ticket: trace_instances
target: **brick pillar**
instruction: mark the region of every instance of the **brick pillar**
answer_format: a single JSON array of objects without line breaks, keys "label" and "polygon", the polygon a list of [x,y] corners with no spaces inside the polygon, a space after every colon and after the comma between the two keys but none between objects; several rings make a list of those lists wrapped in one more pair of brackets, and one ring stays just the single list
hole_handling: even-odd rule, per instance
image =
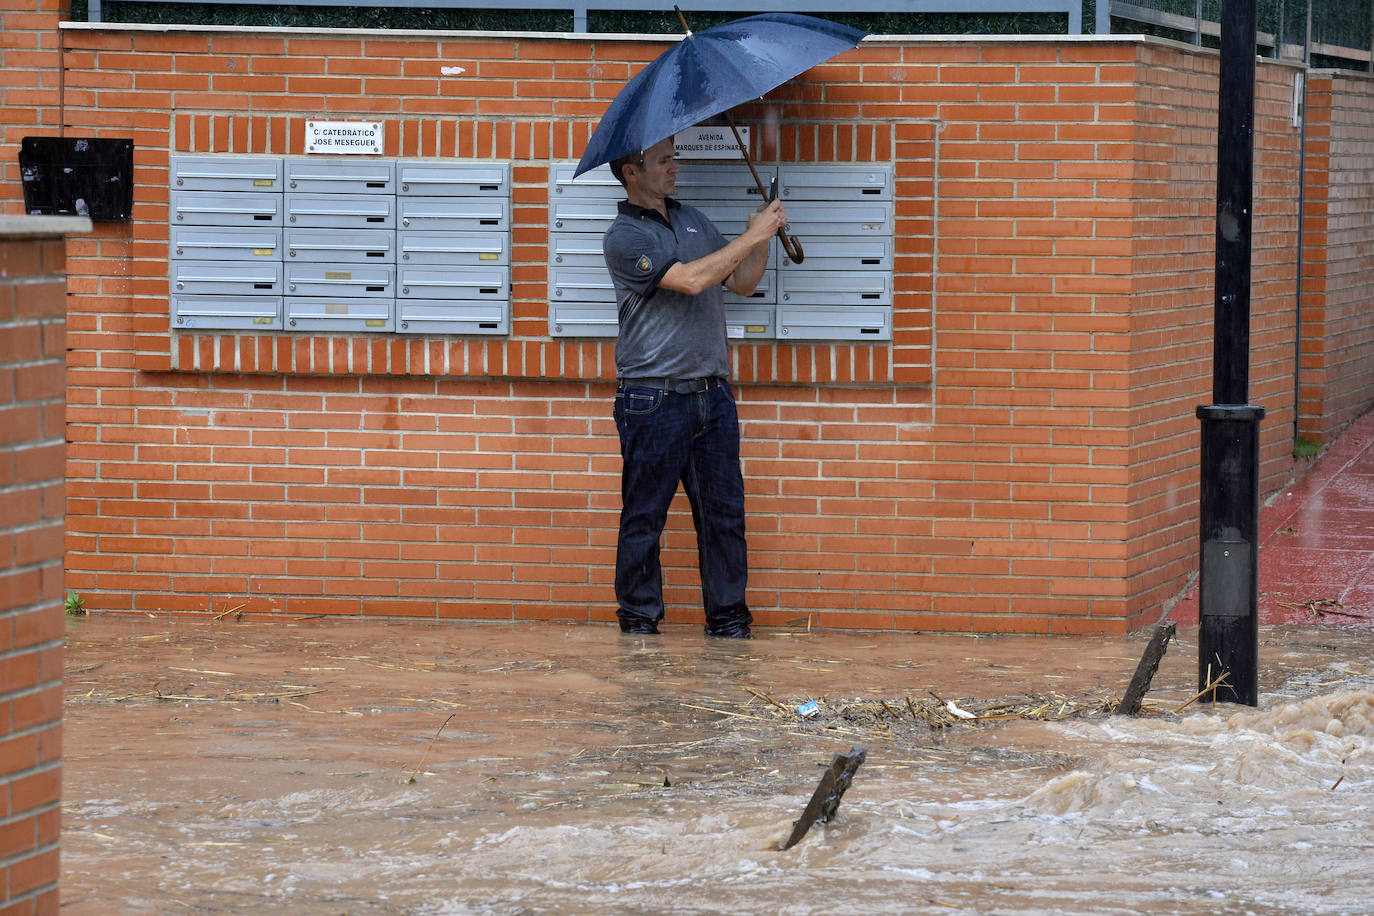
[{"label": "brick pillar", "polygon": [[64,613],[63,600],[65,413],[65,326],[66,320],[65,233],[91,229],[85,218],[0,217],[0,913],[10,916],[58,912],[58,853]]}]

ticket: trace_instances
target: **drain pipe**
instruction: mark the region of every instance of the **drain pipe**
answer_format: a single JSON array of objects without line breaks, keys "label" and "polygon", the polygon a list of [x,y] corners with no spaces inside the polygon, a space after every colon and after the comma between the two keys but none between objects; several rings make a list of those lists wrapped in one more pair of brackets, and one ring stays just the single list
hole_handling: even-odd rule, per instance
[{"label": "drain pipe", "polygon": [[[1300,133],[1299,158],[1299,179],[1295,306],[1294,377],[1294,413],[1292,438],[1296,442],[1299,436],[1302,412],[1301,389],[1301,348],[1303,337],[1303,290],[1305,259],[1306,144],[1308,123],[1307,82],[1311,67],[1311,3],[1307,7],[1303,60],[1303,68],[1300,75],[1302,91],[1295,94],[1297,98]],[[1374,67],[1374,54],[1370,64]]]}]

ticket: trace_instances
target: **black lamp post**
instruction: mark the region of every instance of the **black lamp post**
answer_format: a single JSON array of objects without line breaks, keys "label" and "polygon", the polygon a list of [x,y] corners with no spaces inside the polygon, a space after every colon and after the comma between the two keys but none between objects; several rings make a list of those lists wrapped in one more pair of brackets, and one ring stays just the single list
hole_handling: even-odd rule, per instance
[{"label": "black lamp post", "polygon": [[1254,106],[1256,55],[1256,0],[1222,0],[1218,140],[1213,403],[1196,409],[1202,424],[1201,437],[1199,691],[1204,690],[1224,673],[1226,678],[1209,696],[1215,700],[1257,705],[1258,613],[1259,424],[1265,409],[1248,403],[1250,336],[1250,297]]}]

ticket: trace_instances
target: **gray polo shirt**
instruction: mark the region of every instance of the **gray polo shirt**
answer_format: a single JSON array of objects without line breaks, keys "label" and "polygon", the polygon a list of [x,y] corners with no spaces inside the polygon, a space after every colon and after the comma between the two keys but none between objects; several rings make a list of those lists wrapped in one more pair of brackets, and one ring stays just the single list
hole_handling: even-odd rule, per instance
[{"label": "gray polo shirt", "polygon": [[616,290],[619,330],[615,351],[618,378],[668,377],[680,379],[729,376],[730,368],[723,302],[723,287],[719,284],[694,297],[657,286],[673,263],[690,262],[721,249],[727,242],[709,219],[695,208],[667,198],[670,224],[656,211],[621,201],[617,218],[603,238],[603,254]]}]

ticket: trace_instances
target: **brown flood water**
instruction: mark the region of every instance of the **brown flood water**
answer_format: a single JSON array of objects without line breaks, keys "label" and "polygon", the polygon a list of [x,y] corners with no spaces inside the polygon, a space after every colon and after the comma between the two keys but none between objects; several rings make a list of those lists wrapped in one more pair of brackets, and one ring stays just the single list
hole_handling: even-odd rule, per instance
[{"label": "brown flood water", "polygon": [[[247,622],[95,617],[72,621],[68,639],[63,822],[64,914],[906,913],[1093,914],[1365,914],[1374,899],[1374,632],[1322,624],[1263,628],[1259,709],[1194,704],[1172,715],[1196,690],[1196,629],[1181,631],[1163,661],[1142,718],[1096,716],[1045,722],[1055,712],[1119,699],[1148,638],[1044,638],[763,630],[753,642],[707,641],[696,627],[667,627],[660,637],[624,637],[607,626],[343,621]],[[833,755],[857,745],[869,753],[831,824],[817,826],[791,851],[778,850]],[[904,713],[933,703],[932,694],[977,712],[987,699],[1017,698],[1039,715],[935,728]],[[812,720],[791,711],[812,699],[822,708]]]}]

